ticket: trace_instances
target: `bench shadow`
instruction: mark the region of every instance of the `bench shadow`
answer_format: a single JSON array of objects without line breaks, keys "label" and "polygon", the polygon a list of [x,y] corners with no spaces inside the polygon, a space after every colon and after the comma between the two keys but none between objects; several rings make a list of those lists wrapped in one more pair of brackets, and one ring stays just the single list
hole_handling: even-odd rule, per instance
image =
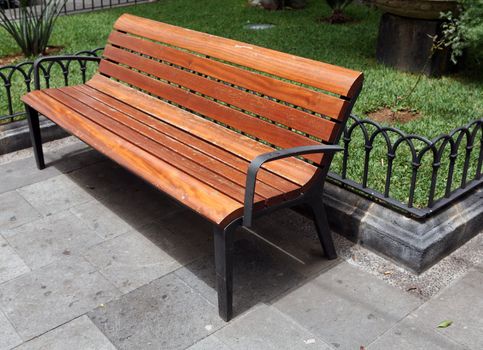
[{"label": "bench shadow", "polygon": [[[47,164],[62,172],[94,198],[92,205],[102,205],[130,226],[132,231],[142,235],[182,265],[174,273],[216,307],[217,305],[212,230],[212,224],[115,163],[89,148],[62,154],[49,154],[46,158],[51,161]],[[340,259],[329,261],[323,255],[312,221],[287,208],[257,220],[253,230],[238,229],[235,236],[234,277],[234,316],[240,315],[259,303],[270,303],[289,291],[302,285],[341,262]]]}]

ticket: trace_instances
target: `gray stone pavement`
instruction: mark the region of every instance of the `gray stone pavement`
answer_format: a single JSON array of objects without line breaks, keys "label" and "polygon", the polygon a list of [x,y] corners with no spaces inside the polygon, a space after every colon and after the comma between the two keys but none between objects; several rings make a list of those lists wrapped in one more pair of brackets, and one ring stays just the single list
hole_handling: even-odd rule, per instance
[{"label": "gray stone pavement", "polygon": [[[483,249],[483,239],[481,234],[422,276],[414,276],[389,262],[337,236],[336,243],[341,258],[329,262],[323,257],[311,222],[288,209],[259,220],[253,231],[238,230],[235,246],[235,318],[227,324],[217,316],[211,225],[78,141],[66,140],[46,146],[47,170],[37,171],[28,150],[0,158],[0,349],[192,349],[323,349],[373,350],[386,349],[483,349],[483,265],[479,258]],[[444,320],[453,321],[448,328],[436,328]]]},{"label": "gray stone pavement", "polygon": [[[90,11],[116,7],[131,6],[137,4],[151,2],[155,0],[152,0],[87,0],[66,0],[65,4],[65,8],[62,9],[61,15],[73,13],[84,12],[90,12]],[[19,18],[20,14],[18,8],[11,8],[6,10],[6,14],[8,18],[13,19]],[[41,12],[41,6],[37,4],[37,11]],[[40,0],[36,3],[39,4]]]}]

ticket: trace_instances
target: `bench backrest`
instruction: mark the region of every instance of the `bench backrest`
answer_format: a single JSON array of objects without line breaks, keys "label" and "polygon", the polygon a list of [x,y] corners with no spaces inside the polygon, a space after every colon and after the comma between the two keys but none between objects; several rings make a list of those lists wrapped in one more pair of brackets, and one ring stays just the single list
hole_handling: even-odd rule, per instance
[{"label": "bench backrest", "polygon": [[[362,73],[332,65],[244,43],[125,14],[118,19],[108,40],[99,69],[100,73],[153,95],[260,141],[277,147],[288,148],[297,146],[336,142],[349,115],[354,101],[362,87]],[[317,162],[321,160],[316,154],[306,157]]]}]

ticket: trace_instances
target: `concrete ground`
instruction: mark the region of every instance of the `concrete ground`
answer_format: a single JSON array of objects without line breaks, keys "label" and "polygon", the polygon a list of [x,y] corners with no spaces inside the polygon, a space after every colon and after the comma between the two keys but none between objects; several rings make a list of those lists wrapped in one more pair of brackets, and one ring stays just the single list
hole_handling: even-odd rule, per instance
[{"label": "concrete ground", "polygon": [[[28,150],[0,157],[0,349],[221,349],[371,349],[483,349],[483,265],[480,260],[483,244],[481,234],[425,274],[415,276],[338,236],[336,242],[341,258],[329,262],[323,257],[311,222],[288,209],[259,220],[253,231],[237,231],[234,299],[236,317],[227,324],[217,317],[211,225],[81,143],[70,138],[46,146],[47,169],[38,172]],[[436,328],[442,321],[453,321],[448,328]]]},{"label": "concrete ground", "polygon": [[[154,0],[137,0],[136,2],[133,0],[66,0],[65,6],[65,10],[67,13],[80,12],[89,12],[94,10],[101,9],[134,5],[138,3],[150,2]],[[11,19],[20,17],[18,8],[11,8],[6,10],[7,17]],[[39,12],[41,9],[40,5],[37,5]],[[63,15],[64,11],[60,14]],[[19,0],[16,2],[20,2]],[[41,2],[37,2],[38,4]]]}]

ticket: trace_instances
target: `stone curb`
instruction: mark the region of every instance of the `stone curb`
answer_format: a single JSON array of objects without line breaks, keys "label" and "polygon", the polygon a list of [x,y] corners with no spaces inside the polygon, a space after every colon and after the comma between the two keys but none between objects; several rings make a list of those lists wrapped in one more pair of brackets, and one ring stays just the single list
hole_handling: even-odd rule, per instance
[{"label": "stone curb", "polygon": [[401,214],[335,185],[327,183],[325,189],[324,200],[327,206],[328,218],[332,229],[352,241],[388,258],[414,272],[420,274],[481,232],[483,225],[483,189],[479,188],[457,201],[452,205],[425,220],[417,220]]},{"label": "stone curb", "polygon": [[[4,125],[0,125],[0,155],[9,153],[31,147],[31,144],[27,120],[21,120]],[[43,142],[47,142],[69,136],[69,134],[49,120],[41,116],[40,119],[40,124]]]}]

